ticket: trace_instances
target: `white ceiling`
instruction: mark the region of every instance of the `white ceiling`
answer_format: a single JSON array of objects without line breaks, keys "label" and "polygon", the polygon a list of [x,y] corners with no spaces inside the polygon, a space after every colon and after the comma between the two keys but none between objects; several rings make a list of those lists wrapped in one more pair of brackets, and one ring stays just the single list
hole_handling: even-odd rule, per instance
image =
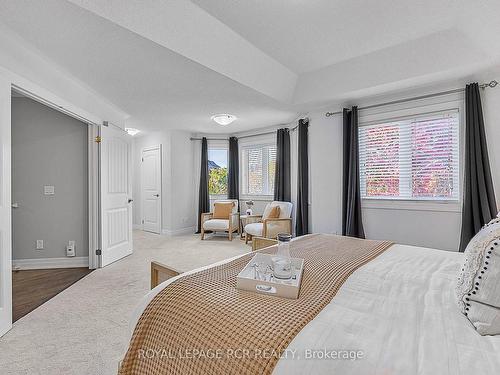
[{"label": "white ceiling", "polygon": [[[500,0],[430,0],[409,1],[393,0],[368,1],[364,0],[172,0],[166,1],[144,0],[0,0],[0,21],[25,41],[28,46],[85,84],[130,115],[127,125],[146,130],[169,128],[209,133],[218,132],[235,132],[292,121],[301,112],[320,106],[392,91],[408,89],[414,85],[459,78],[500,63]],[[229,127],[223,129],[209,120],[214,113],[231,113],[240,118]]]},{"label": "white ceiling", "polygon": [[[231,127],[231,132],[292,120],[296,115],[289,105],[281,103],[207,68],[119,26],[65,1],[47,0],[38,2],[17,0],[14,2],[0,2],[2,20],[46,56],[60,65],[67,71],[132,116],[126,126],[150,130],[173,128],[207,132],[220,132],[225,130],[209,119],[215,113],[233,113],[240,119]],[[18,4],[25,3],[25,8]]]},{"label": "white ceiling", "polygon": [[259,48],[297,73],[309,72],[332,64],[427,35],[453,26],[454,14],[463,1],[449,0],[442,1],[430,0],[409,1],[393,0],[379,0],[375,1],[359,0],[258,0],[254,1],[242,0],[191,0],[196,4],[223,22]]}]

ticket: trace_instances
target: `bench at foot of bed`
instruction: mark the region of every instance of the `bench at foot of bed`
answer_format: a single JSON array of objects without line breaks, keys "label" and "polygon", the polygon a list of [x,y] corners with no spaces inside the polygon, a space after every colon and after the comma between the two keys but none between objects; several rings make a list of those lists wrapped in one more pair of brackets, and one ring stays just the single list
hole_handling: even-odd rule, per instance
[{"label": "bench at foot of bed", "polygon": [[183,272],[177,270],[174,268],[152,260],[151,265],[151,289],[155,288],[156,286],[169,279],[178,275]]}]

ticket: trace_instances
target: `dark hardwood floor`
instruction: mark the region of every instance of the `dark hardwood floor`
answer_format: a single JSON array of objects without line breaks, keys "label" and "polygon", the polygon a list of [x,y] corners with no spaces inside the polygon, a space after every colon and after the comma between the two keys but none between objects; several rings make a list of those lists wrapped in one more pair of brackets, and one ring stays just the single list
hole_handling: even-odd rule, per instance
[{"label": "dark hardwood floor", "polygon": [[12,276],[13,296],[13,321],[16,321],[53,297],[65,289],[91,272],[88,268],[62,268],[58,269],[28,270],[18,271],[14,271]]}]

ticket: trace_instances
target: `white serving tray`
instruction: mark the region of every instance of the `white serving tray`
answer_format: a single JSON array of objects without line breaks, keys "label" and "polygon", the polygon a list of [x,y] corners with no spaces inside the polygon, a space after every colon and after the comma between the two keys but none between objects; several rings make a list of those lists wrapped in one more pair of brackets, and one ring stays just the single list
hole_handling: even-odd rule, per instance
[{"label": "white serving tray", "polygon": [[272,265],[272,259],[275,255],[257,253],[238,275],[236,288],[243,290],[264,294],[293,299],[297,299],[299,295],[300,287],[302,279],[304,260],[299,258],[291,258],[292,264],[292,278],[288,280],[282,280],[271,276],[272,272],[266,275],[266,279],[264,280],[258,279],[258,274],[253,266],[255,264],[265,263],[268,265]]}]

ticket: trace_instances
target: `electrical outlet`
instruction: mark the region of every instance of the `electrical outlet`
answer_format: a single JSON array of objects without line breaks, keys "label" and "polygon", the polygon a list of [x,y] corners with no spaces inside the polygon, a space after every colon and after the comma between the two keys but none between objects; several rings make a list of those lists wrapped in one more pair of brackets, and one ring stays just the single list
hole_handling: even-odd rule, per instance
[{"label": "electrical outlet", "polygon": [[70,240],[68,243],[68,245],[66,248],[66,255],[69,257],[74,257],[76,254],[76,243],[74,240]]},{"label": "electrical outlet", "polygon": [[36,248],[37,250],[41,250],[44,249],[44,244],[43,240],[36,240]]}]

